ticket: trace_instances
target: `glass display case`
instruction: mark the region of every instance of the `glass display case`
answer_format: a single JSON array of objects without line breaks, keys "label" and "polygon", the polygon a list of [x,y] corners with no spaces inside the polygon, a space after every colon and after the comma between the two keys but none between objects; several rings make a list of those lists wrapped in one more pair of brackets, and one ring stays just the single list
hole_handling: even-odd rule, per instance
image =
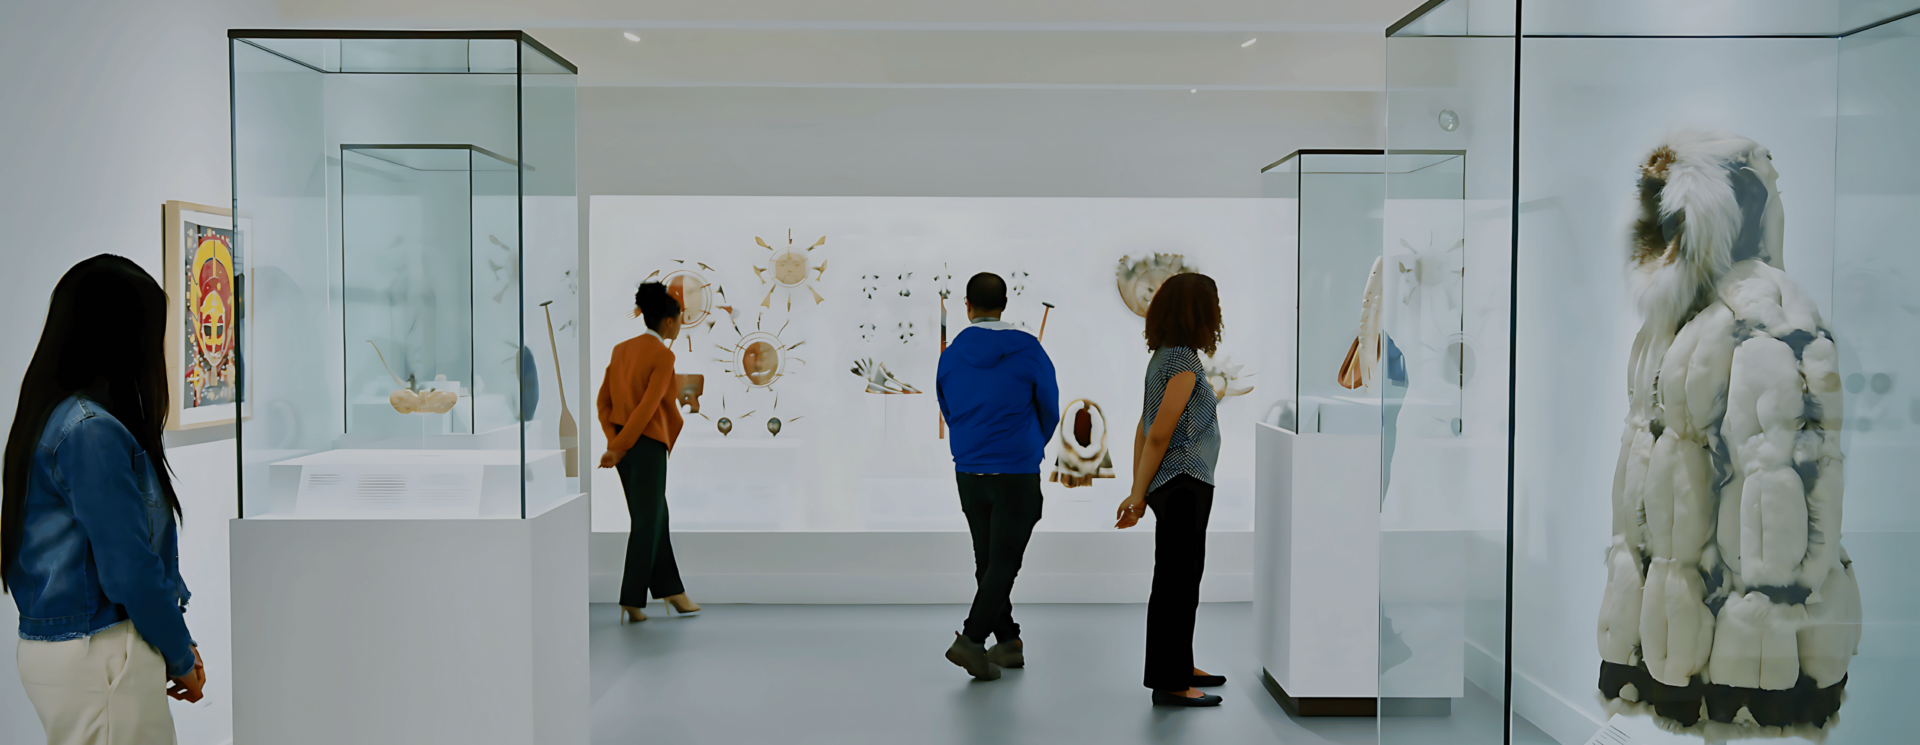
[{"label": "glass display case", "polygon": [[[1459,150],[1301,150],[1263,169],[1266,195],[1290,201],[1297,212],[1296,246],[1298,290],[1295,385],[1297,422],[1268,421],[1259,429],[1261,478],[1259,616],[1266,669],[1289,707],[1302,714],[1418,714],[1449,711],[1461,693],[1460,650],[1465,608],[1429,592],[1436,575],[1404,576],[1400,564],[1458,543],[1464,445],[1468,370],[1477,372],[1480,305],[1465,294],[1466,154]],[[1376,608],[1375,587],[1394,600]],[[1308,650],[1339,650],[1323,660]]]},{"label": "glass display case", "polygon": [[253,416],[240,424],[243,518],[523,518],[579,493],[578,419],[591,417],[580,375],[579,211],[574,178],[575,68],[522,32],[231,31],[234,211],[252,222],[246,313],[252,333],[240,341]]},{"label": "glass display case", "polygon": [[[1906,672],[1920,591],[1904,570],[1920,550],[1920,511],[1910,506],[1920,408],[1900,387],[1913,367],[1915,268],[1897,221],[1916,197],[1910,118],[1920,94],[1902,81],[1920,60],[1920,3],[1859,1],[1715,3],[1435,0],[1387,30],[1388,153],[1466,149],[1462,214],[1468,274],[1462,336],[1477,339],[1473,375],[1462,374],[1458,470],[1416,473],[1408,460],[1390,458],[1389,482],[1423,485],[1406,496],[1450,506],[1407,525],[1443,525],[1430,546],[1409,554],[1381,542],[1382,614],[1409,601],[1461,608],[1463,702],[1445,717],[1382,717],[1382,744],[1453,742],[1584,743],[1609,726],[1618,740],[1774,738],[1791,742],[1880,743],[1913,739],[1903,706],[1920,688]],[[1379,640],[1381,697],[1393,675],[1387,656],[1440,624],[1397,617]],[[1395,531],[1391,497],[1381,525]]]}]

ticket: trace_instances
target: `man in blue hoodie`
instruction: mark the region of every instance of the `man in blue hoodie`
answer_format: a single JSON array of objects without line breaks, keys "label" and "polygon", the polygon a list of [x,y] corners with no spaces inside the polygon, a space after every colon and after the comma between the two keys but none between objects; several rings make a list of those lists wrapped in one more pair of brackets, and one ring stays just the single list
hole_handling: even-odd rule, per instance
[{"label": "man in blue hoodie", "polygon": [[[1011,613],[1010,593],[1033,529],[1042,513],[1040,469],[1047,444],[1059,420],[1058,392],[1053,365],[1034,336],[999,320],[1007,302],[1005,280],[991,273],[979,273],[967,283],[965,305],[972,326],[960,332],[940,357],[935,387],[942,414],[949,426],[961,505],[969,524],[975,555],[977,588],[968,619],[945,656],[979,680],[997,680],[1002,667],[1024,667],[1023,645]],[[999,640],[991,650],[984,646],[990,633]]]}]

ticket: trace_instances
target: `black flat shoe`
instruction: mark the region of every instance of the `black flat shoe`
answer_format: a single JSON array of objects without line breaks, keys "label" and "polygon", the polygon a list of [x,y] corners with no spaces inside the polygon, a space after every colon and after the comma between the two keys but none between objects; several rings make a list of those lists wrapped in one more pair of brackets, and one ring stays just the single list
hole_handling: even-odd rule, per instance
[{"label": "black flat shoe", "polygon": [[1219,706],[1223,700],[1220,696],[1208,694],[1197,697],[1187,697],[1176,692],[1153,691],[1152,700],[1154,706],[1205,707]]},{"label": "black flat shoe", "polygon": [[1192,676],[1190,686],[1196,688],[1217,687],[1224,686],[1227,681],[1226,676],[1216,675],[1197,675]]}]

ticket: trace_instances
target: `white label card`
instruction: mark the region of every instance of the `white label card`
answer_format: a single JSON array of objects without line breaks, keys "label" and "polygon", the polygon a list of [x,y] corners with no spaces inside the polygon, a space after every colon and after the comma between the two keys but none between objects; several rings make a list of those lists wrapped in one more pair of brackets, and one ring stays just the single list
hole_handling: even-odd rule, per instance
[{"label": "white label card", "polygon": [[1647,716],[1630,716],[1615,714],[1608,721],[1585,745],[1668,745],[1695,744],[1698,740],[1662,730]]}]

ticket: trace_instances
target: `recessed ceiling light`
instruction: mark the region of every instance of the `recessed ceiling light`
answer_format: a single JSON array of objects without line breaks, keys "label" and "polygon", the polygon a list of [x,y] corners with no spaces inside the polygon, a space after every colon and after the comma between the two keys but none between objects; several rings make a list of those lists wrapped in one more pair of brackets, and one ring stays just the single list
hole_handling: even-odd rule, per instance
[{"label": "recessed ceiling light", "polygon": [[624,32],[623,36],[631,42],[639,42],[641,39],[637,34],[630,32]]},{"label": "recessed ceiling light", "polygon": [[1197,93],[1197,88],[1195,89],[1190,89],[1190,93]]},{"label": "recessed ceiling light", "polygon": [[1256,38],[1251,38],[1239,45],[1243,48],[1249,47],[1255,44],[1259,40]]}]

